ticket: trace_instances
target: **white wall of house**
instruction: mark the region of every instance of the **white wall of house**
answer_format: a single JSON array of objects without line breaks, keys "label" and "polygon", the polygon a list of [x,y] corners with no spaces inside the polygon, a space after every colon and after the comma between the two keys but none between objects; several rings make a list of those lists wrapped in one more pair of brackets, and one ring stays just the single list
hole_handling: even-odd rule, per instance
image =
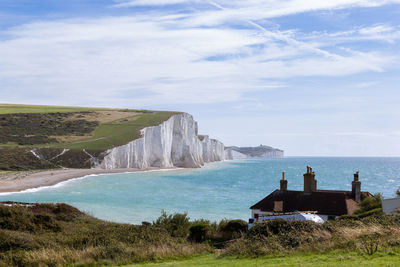
[{"label": "white wall of house", "polygon": [[398,198],[383,199],[382,202],[382,209],[385,214],[392,214],[396,212],[396,210],[400,211],[400,197],[396,197]]},{"label": "white wall of house", "polygon": [[[251,219],[254,219],[254,222],[256,217],[260,218],[265,217],[267,216],[269,220],[271,216],[278,218],[276,215],[271,215],[271,212],[264,212],[258,209],[252,209],[252,215]],[[330,215],[322,215],[318,214],[318,218],[319,216],[323,221],[327,221],[329,219],[334,219],[338,216]],[[255,215],[258,214],[258,216]]]}]

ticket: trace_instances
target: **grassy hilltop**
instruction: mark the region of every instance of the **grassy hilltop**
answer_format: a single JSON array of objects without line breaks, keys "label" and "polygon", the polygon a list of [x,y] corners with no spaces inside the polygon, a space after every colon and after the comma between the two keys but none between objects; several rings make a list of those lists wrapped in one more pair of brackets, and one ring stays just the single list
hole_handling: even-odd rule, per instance
[{"label": "grassy hilltop", "polygon": [[[59,166],[72,167],[89,167],[88,156],[83,150],[95,155],[113,147],[123,145],[140,137],[140,130],[146,127],[158,125],[178,112],[144,110],[73,107],[24,105],[0,104],[0,159],[0,170],[20,170],[54,168]],[[56,159],[41,162],[28,151],[33,148],[43,148],[42,152],[49,160],[58,155],[65,149],[71,150]]]}]

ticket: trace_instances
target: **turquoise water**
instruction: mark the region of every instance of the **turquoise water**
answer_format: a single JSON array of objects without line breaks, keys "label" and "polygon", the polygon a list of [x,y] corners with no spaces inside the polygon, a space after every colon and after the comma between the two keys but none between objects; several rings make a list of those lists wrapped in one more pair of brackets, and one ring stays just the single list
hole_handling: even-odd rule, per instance
[{"label": "turquoise water", "polygon": [[394,192],[400,185],[400,158],[316,158],[289,157],[280,159],[253,159],[221,162],[209,164],[202,169],[165,171],[123,174],[113,174],[85,177],[87,178],[71,180],[52,187],[32,190],[26,192],[0,195],[0,201],[8,200],[30,202],[63,202],[71,204],[96,217],[112,221],[134,223],[139,223],[156,219],[164,208],[168,213],[179,212],[187,212],[191,219],[204,218],[215,221],[225,218],[241,218],[246,220],[250,215],[249,207],[280,186],[281,172],[285,170],[289,189],[301,190],[303,186],[303,174],[306,170],[306,165],[312,166],[320,189],[333,189],[350,190],[353,173],[359,169],[362,186],[362,190],[374,193],[380,192],[386,197],[394,197]]}]

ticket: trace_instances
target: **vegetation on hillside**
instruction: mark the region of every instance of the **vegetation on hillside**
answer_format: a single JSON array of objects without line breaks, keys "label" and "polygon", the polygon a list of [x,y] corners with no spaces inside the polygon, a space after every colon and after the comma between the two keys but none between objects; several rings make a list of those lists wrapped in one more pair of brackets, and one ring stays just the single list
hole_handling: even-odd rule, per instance
[{"label": "vegetation on hillside", "polygon": [[191,243],[182,237],[173,237],[162,227],[158,225],[137,225],[121,224],[102,221],[89,216],[66,204],[22,204],[11,206],[0,205],[0,266],[33,266],[88,265],[123,264],[161,259],[182,257],[201,254],[211,251],[211,247],[205,244]]},{"label": "vegetation on hillside", "polygon": [[[235,264],[234,258],[247,258],[280,257],[294,254],[300,258],[318,254],[359,255],[365,258],[383,255],[399,260],[400,256],[398,247],[400,243],[400,216],[375,215],[362,218],[346,218],[321,224],[308,221],[294,221],[274,220],[258,223],[248,231],[246,222],[239,220],[228,221],[224,220],[219,223],[204,220],[190,221],[186,214],[163,214],[153,223],[144,222],[140,225],[134,225],[106,222],[93,218],[66,204],[16,204],[12,206],[0,205],[0,266],[40,266],[126,264],[150,261],[181,259],[198,255],[216,255],[216,251],[218,247],[218,259],[211,259],[207,256],[208,261]],[[239,260],[245,263],[249,260]]]},{"label": "vegetation on hillside", "polygon": [[131,141],[141,137],[140,130],[149,126],[156,126],[169,119],[172,115],[177,114],[177,112],[157,111],[151,111],[143,112],[138,113],[138,114],[114,121],[100,124],[91,134],[90,138],[85,140],[73,142],[65,144],[58,144],[54,147],[63,147],[73,149],[82,149],[98,151],[103,151],[110,148],[126,144]]},{"label": "vegetation on hillside", "polygon": [[15,143],[19,145],[30,145],[54,143],[59,142],[52,136],[71,135],[82,135],[82,136],[91,132],[100,124],[95,121],[87,121],[82,119],[68,120],[72,113],[47,113],[43,114],[33,113],[19,113],[17,114],[6,114],[0,115],[0,143]]},{"label": "vegetation on hillside", "polygon": [[0,114],[4,114],[27,113],[54,113],[61,112],[61,113],[68,112],[79,112],[96,111],[109,110],[111,109],[105,108],[100,108],[78,107],[62,106],[40,105],[32,105],[12,104],[0,104]]},{"label": "vegetation on hillside", "polygon": [[15,147],[9,148],[11,147],[0,147],[0,170],[5,171],[15,171],[34,170],[58,168],[56,165],[47,161],[41,160],[34,156],[29,150],[21,148]]},{"label": "vegetation on hillside", "polygon": [[[101,156],[104,151],[113,147],[123,145],[140,137],[142,128],[158,125],[178,112],[140,110],[122,109],[81,108],[75,107],[37,106],[0,104],[0,150],[5,153],[0,157],[0,168],[4,170],[28,170],[60,167],[81,168],[88,168],[92,166],[91,155]],[[37,153],[41,155],[49,154],[53,157],[43,157],[44,161],[27,155],[31,149],[35,149]],[[67,153],[57,156],[63,148],[70,149]]]}]

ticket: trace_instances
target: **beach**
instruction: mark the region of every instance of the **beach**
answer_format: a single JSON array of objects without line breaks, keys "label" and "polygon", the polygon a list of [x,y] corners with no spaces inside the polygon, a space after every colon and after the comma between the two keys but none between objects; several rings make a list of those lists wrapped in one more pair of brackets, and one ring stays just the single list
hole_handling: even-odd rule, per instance
[{"label": "beach", "polygon": [[97,175],[102,174],[123,173],[138,172],[162,170],[167,170],[178,169],[180,168],[157,168],[153,167],[151,168],[143,169],[129,168],[108,170],[106,169],[61,169],[41,171],[30,171],[8,172],[0,172],[0,193],[13,192],[17,192],[29,189],[47,186],[52,186],[64,181],[76,178],[84,177],[84,176],[96,174]]}]

